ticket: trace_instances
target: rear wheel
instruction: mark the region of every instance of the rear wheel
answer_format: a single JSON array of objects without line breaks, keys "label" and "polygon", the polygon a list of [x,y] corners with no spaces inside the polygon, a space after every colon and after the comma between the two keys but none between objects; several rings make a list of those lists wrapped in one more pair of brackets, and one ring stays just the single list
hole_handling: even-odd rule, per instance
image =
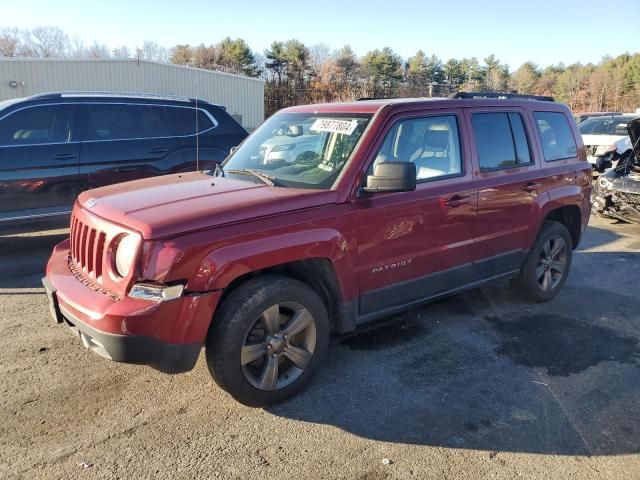
[{"label": "rear wheel", "polygon": [[211,374],[218,385],[243,404],[251,406],[261,406],[282,401],[304,388],[319,366],[326,352],[329,339],[329,322],[325,305],[315,291],[299,281],[282,276],[268,275],[250,280],[236,289],[223,303],[215,317],[207,339],[206,350],[207,363]]},{"label": "rear wheel", "polygon": [[516,283],[519,291],[523,293],[530,299],[537,302],[545,302],[555,297],[565,283],[572,262],[572,240],[568,230],[563,224],[553,221],[545,221],[539,233],[533,248],[529,252]]}]

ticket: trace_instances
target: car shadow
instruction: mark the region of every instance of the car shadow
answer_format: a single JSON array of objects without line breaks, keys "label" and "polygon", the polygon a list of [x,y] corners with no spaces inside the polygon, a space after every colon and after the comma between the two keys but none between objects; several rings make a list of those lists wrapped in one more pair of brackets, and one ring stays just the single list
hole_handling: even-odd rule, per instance
[{"label": "car shadow", "polygon": [[42,286],[41,279],[44,275],[47,261],[55,245],[68,238],[68,230],[57,230],[50,232],[39,232],[28,235],[0,235],[0,288],[37,288]]},{"label": "car shadow", "polygon": [[[640,261],[640,253],[594,253],[578,251],[575,256],[574,268],[563,291],[551,303],[531,305],[513,295],[508,282],[473,290],[396,317],[395,321],[333,343],[325,366],[307,391],[283,404],[268,409],[272,414],[307,422],[332,425],[362,437],[389,442],[484,450],[569,455],[604,455],[640,453],[640,419],[637,414],[640,399],[640,305],[635,267]],[[615,284],[602,288],[600,283],[612,277],[592,274],[612,263],[618,267]],[[618,287],[627,277],[636,279],[629,289]]]}]

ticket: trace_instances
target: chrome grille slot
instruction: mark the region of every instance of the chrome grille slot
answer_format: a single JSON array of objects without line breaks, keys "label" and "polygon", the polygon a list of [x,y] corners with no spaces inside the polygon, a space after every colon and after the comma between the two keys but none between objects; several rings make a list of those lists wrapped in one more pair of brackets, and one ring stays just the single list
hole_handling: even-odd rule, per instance
[{"label": "chrome grille slot", "polygon": [[106,243],[106,233],[98,230],[84,223],[78,218],[73,216],[71,222],[70,240],[71,242],[71,257],[78,270],[89,277],[101,282],[103,270],[103,259]]}]

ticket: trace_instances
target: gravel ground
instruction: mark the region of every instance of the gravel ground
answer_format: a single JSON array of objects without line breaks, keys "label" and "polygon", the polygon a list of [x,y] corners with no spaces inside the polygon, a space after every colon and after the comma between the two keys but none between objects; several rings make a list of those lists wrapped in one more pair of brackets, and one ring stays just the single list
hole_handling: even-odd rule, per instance
[{"label": "gravel ground", "polygon": [[529,306],[511,294],[506,283],[468,292],[397,317],[391,322],[332,343],[328,362],[305,393],[286,403],[269,409],[251,409],[238,404],[212,384],[203,357],[191,373],[171,377],[143,367],[111,363],[89,352],[63,327],[52,324],[39,280],[51,247],[66,236],[65,229],[0,237],[0,478],[225,478],[474,479],[483,478],[570,479],[640,479],[640,295],[638,291],[640,260],[640,227],[594,218],[574,262],[572,272],[563,292],[551,304]]}]

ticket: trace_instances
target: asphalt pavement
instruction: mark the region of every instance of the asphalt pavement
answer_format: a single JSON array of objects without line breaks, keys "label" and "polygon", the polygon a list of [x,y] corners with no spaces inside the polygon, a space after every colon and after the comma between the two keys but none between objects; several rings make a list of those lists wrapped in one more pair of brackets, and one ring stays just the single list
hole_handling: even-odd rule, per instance
[{"label": "asphalt pavement", "polygon": [[504,282],[472,291],[399,315],[353,336],[333,340],[326,363],[307,391],[286,403],[266,409],[251,409],[238,404],[213,384],[202,356],[192,372],[171,377],[145,367],[112,363],[86,350],[64,327],[52,324],[40,280],[51,248],[68,235],[65,229],[0,236],[0,478],[252,478],[439,479],[517,478],[637,479],[640,473],[640,226],[594,218],[575,257],[572,271],[563,291],[550,303],[535,306],[519,299]]}]

